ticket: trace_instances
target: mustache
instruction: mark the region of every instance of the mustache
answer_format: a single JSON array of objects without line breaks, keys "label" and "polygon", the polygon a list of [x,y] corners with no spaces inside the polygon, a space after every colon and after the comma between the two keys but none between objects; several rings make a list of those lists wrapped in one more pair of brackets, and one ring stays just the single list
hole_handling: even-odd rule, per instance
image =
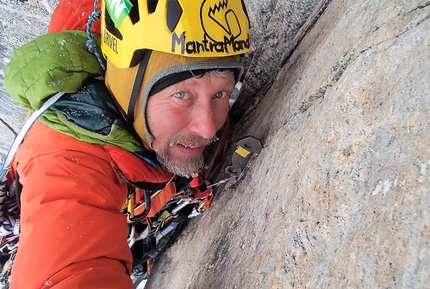
[{"label": "mustache", "polygon": [[180,135],[176,135],[178,136],[173,136],[168,139],[168,146],[171,147],[176,144],[178,144],[192,147],[193,146],[197,147],[203,145],[203,146],[207,146],[219,140],[219,139],[216,135],[212,138],[208,139],[197,136],[191,135],[184,135],[186,136]]}]

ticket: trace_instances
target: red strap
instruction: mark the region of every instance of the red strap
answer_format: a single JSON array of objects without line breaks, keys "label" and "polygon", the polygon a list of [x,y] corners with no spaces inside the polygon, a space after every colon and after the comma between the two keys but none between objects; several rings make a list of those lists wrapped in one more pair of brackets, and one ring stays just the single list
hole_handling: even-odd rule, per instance
[{"label": "red strap", "polygon": [[141,182],[143,181],[149,183],[165,183],[169,182],[173,178],[173,174],[161,169],[154,167],[130,152],[128,152],[120,148],[111,146],[102,146],[108,154],[110,158],[113,163],[113,167],[118,167],[124,176],[130,181],[134,183]]}]

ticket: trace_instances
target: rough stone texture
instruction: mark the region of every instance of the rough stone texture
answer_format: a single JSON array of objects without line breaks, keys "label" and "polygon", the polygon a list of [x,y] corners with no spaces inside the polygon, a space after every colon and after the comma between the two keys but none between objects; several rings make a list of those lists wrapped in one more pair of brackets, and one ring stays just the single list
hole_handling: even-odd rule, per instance
[{"label": "rough stone texture", "polygon": [[7,93],[4,87],[4,74],[5,68],[8,63],[13,50],[40,35],[46,32],[52,10],[60,0],[30,0],[23,2],[16,0],[0,0],[0,37],[2,40],[0,44],[0,104],[0,162],[6,153],[14,137],[14,132],[18,132],[25,119],[26,114],[26,110],[17,104]]},{"label": "rough stone texture", "polygon": [[255,108],[235,126],[235,139],[249,134],[261,138],[265,147],[259,156],[249,164],[249,169],[239,182],[217,191],[213,208],[197,219],[193,220],[179,240],[153,269],[154,273],[146,288],[416,288],[427,288],[430,281],[429,232],[430,220],[430,145],[430,52],[429,48],[430,2],[422,0],[348,1],[332,0],[320,16],[313,14],[318,19],[308,30],[292,54],[285,56],[283,65],[270,89]]},{"label": "rough stone texture", "polygon": [[[316,0],[297,0],[293,1],[283,0],[274,1],[248,0],[246,2],[251,24],[251,37],[252,49],[244,58],[244,63],[247,69],[246,78],[240,95],[235,105],[232,110],[232,122],[235,123],[263,97],[272,84],[283,57],[291,53],[299,41],[303,38],[304,34],[299,32],[299,28],[305,30],[309,25],[304,25],[310,14],[314,11],[321,11],[329,1],[325,0],[320,1]],[[311,17],[310,19],[311,23],[317,17]]]}]

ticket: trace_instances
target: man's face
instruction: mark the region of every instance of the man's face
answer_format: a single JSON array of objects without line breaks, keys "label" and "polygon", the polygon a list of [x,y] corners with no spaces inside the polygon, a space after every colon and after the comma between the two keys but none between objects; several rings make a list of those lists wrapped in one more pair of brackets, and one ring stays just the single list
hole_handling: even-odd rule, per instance
[{"label": "man's face", "polygon": [[146,115],[148,127],[154,138],[152,146],[160,162],[171,172],[184,176],[197,172],[203,165],[203,152],[205,147],[215,140],[215,134],[225,123],[229,109],[229,97],[234,88],[235,83],[233,71],[221,76],[212,71],[201,76],[193,77],[168,87],[148,98]]}]

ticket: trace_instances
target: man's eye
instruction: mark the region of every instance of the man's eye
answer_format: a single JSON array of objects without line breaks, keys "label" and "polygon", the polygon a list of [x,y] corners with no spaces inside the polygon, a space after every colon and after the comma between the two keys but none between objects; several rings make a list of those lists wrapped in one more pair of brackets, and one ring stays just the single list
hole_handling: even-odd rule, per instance
[{"label": "man's eye", "polygon": [[184,99],[186,97],[186,93],[184,92],[176,92],[178,93],[174,93],[173,96],[180,99]]},{"label": "man's eye", "polygon": [[225,96],[225,92],[221,91],[219,92],[217,92],[214,96],[214,98],[223,98],[221,97]]}]

